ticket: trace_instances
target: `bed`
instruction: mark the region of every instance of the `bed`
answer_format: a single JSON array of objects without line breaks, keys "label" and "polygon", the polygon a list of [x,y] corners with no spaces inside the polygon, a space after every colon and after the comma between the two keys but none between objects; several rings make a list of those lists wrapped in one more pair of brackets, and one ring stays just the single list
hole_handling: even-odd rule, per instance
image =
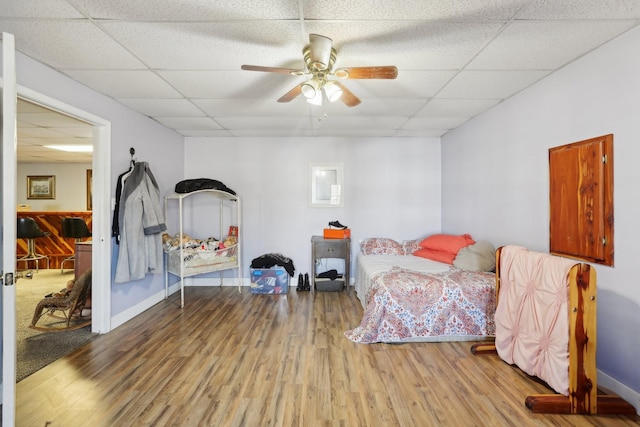
[{"label": "bed", "polygon": [[495,310],[495,275],[492,271],[495,265],[494,248],[483,241],[481,256],[471,256],[478,245],[470,239],[459,243],[465,248],[463,256],[457,259],[474,262],[453,264],[462,248],[446,248],[451,254],[438,254],[430,258],[414,255],[423,249],[440,250],[418,246],[427,239],[397,243],[391,239],[381,238],[365,239],[356,258],[355,291],[364,309],[362,321],[356,328],[345,332],[345,336],[354,342],[364,344],[380,342],[391,343],[416,342],[467,341],[483,340],[495,336],[494,314]]}]

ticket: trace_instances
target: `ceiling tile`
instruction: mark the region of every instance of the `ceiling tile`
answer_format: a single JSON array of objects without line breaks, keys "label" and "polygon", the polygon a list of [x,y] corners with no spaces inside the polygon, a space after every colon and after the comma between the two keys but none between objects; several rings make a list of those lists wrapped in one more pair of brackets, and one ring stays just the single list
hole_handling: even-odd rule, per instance
[{"label": "ceiling tile", "polygon": [[21,0],[16,2],[4,1],[0,3],[0,17],[7,17],[35,18],[40,17],[65,19],[80,18],[83,16],[79,13],[64,0]]},{"label": "ceiling tile", "polygon": [[332,103],[326,103],[326,105],[321,107],[314,107],[312,110],[312,115],[316,116],[324,114],[346,116],[366,116],[383,117],[390,114],[397,116],[407,117],[415,114],[426,102],[422,99],[380,99],[372,98],[370,99],[364,99],[361,104],[355,107],[348,107],[339,101]]},{"label": "ceiling tile", "polygon": [[421,69],[440,70],[455,70],[462,67],[500,31],[502,24],[491,22],[474,23],[410,21],[384,21],[308,22],[304,24],[310,32],[322,34],[333,39],[333,44],[337,51],[336,67],[380,65],[395,65],[401,70],[417,70]]},{"label": "ceiling tile", "polygon": [[451,129],[439,129],[417,130],[407,130],[401,129],[393,136],[402,137],[439,137],[447,133]]},{"label": "ceiling tile", "polygon": [[508,27],[485,49],[469,64],[468,69],[505,69],[514,70],[529,69],[550,70],[558,68],[570,62],[610,39],[636,25],[635,21],[517,21]]},{"label": "ceiling tile", "polygon": [[71,136],[77,138],[93,138],[93,126],[86,124],[84,126],[76,127],[64,127],[56,128],[60,133],[67,136]]},{"label": "ceiling tile", "polygon": [[88,22],[37,20],[29,21],[0,19],[0,27],[4,31],[14,34],[16,41],[16,50],[58,69],[62,68],[71,69],[140,69],[144,67],[142,63],[97,27]]},{"label": "ceiling tile", "polygon": [[346,20],[356,19],[361,20],[365,19],[370,20],[433,20],[437,19],[461,21],[466,20],[506,20],[512,17],[519,8],[529,0],[522,0],[501,1],[497,0],[406,0],[399,2],[385,2],[383,8],[378,0],[365,0],[345,2],[338,2],[331,0],[304,0],[305,18],[310,19],[334,19],[338,16]]},{"label": "ceiling tile", "polygon": [[103,19],[144,20],[200,21],[209,20],[215,21],[228,20],[235,20],[246,21],[262,19],[282,19],[290,20],[299,18],[299,10],[297,2],[293,1],[257,0],[236,0],[228,4],[207,0],[173,1],[163,2],[162,7],[158,7],[158,0],[110,0],[106,1],[84,0],[69,0],[79,7],[91,17]]},{"label": "ceiling tile", "polygon": [[139,98],[138,98],[118,98],[117,101],[134,110],[148,116],[154,116],[158,117],[167,116],[179,117],[196,116],[204,116],[205,114],[198,107],[188,100],[182,99]]},{"label": "ceiling tile", "polygon": [[152,23],[106,22],[100,25],[115,39],[126,46],[150,68],[166,70],[180,69],[189,70],[213,70],[217,69],[238,70],[243,63],[257,63],[257,65],[283,66],[293,59],[297,59],[302,66],[300,34],[298,23],[285,21],[260,21],[248,25],[244,22],[180,23]]},{"label": "ceiling tile", "polygon": [[99,92],[103,93],[115,98],[182,98],[181,94],[174,89],[165,81],[153,72],[140,70],[134,71],[116,71],[112,70],[106,71],[72,70],[65,70],[66,74],[78,81],[93,88]]},{"label": "ceiling tile", "polygon": [[504,99],[524,89],[548,74],[546,71],[462,71],[437,95],[442,98],[457,98],[468,99],[477,98]]},{"label": "ceiling tile", "polygon": [[311,119],[308,117],[271,117],[267,118],[263,117],[223,117],[216,119],[224,128],[232,131],[237,129],[258,130],[276,130],[280,128],[287,129],[294,129],[298,130],[303,129],[311,129]]},{"label": "ceiling tile", "polygon": [[154,117],[155,120],[172,129],[201,130],[221,129],[221,128],[215,121],[208,117]]},{"label": "ceiling tile", "polygon": [[288,128],[273,129],[263,130],[241,129],[229,130],[230,134],[235,137],[311,137],[316,135],[311,129],[301,129],[290,127]]},{"label": "ceiling tile", "polygon": [[350,130],[359,129],[368,131],[372,131],[389,128],[392,129],[399,129],[407,121],[407,117],[382,116],[384,117],[366,116],[362,117],[356,116],[329,116],[321,120],[313,120],[312,123],[314,129],[321,129],[325,128]]},{"label": "ceiling tile", "polygon": [[37,138],[63,138],[68,136],[58,130],[54,129],[39,127],[27,127],[25,128],[18,128],[17,130],[18,138],[24,137]]},{"label": "ceiling tile", "polygon": [[271,73],[244,71],[238,66],[237,70],[231,71],[159,71],[158,74],[187,98],[225,98],[238,99],[249,98],[253,99],[262,98],[275,100],[279,98],[295,86],[307,79],[307,78]]},{"label": "ceiling tile", "polygon": [[35,113],[20,113],[20,120],[25,123],[28,123],[34,126],[49,127],[55,126],[56,127],[76,127],[87,124],[72,117],[57,113],[47,112],[37,112]]},{"label": "ceiling tile", "polygon": [[202,109],[204,112],[213,117],[240,117],[245,116],[249,117],[266,116],[304,116],[309,115],[311,106],[302,99],[298,99],[288,103],[277,103],[275,98],[271,99],[194,99],[193,103]]},{"label": "ceiling tile", "polygon": [[452,129],[460,125],[469,119],[465,117],[460,118],[460,117],[449,118],[445,117],[413,117],[406,122],[402,127],[403,130],[417,130],[440,129]]},{"label": "ceiling tile", "polygon": [[398,78],[391,80],[347,80],[342,82],[349,89],[361,98],[369,98],[373,99],[384,98],[400,99],[405,98],[425,98],[432,97],[442,89],[447,82],[455,76],[456,72],[452,71],[416,71],[398,70]]},{"label": "ceiling tile", "polygon": [[551,20],[568,19],[586,19],[590,20],[599,19],[636,19],[640,18],[640,3],[636,0],[565,0],[559,1],[537,0],[533,0],[517,14],[517,19],[547,19]]},{"label": "ceiling tile", "polygon": [[175,130],[180,134],[187,137],[227,137],[232,136],[228,130],[220,129],[217,130],[213,129],[211,130]]},{"label": "ceiling tile", "polygon": [[440,99],[436,98],[431,100],[422,108],[416,114],[416,116],[447,117],[473,117],[491,108],[501,101],[497,99]]}]

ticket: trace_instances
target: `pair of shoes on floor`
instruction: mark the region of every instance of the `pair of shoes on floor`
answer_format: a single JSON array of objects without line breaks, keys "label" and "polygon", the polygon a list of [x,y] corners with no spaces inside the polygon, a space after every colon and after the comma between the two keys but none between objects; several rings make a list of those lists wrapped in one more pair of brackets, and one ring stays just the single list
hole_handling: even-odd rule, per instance
[{"label": "pair of shoes on floor", "polygon": [[296,289],[298,291],[310,291],[310,285],[308,273],[304,273],[304,279],[301,273],[298,276],[298,285]]},{"label": "pair of shoes on floor", "polygon": [[337,221],[332,221],[328,223],[328,224],[330,228],[341,229],[346,229],[349,227],[344,225],[342,225],[339,221],[335,220]]}]

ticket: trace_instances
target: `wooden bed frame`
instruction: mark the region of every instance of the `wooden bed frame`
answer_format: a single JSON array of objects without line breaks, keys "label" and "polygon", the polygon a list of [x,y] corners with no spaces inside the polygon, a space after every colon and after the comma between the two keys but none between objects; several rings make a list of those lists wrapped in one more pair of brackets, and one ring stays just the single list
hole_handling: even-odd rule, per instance
[{"label": "wooden bed frame", "polygon": [[[589,264],[577,263],[569,270],[569,367],[569,395],[555,394],[538,394],[527,396],[524,403],[533,413],[580,414],[610,414],[635,415],[636,411],[633,406],[618,396],[598,393],[596,359],[596,272]],[[497,354],[495,343],[479,343],[472,346],[471,351],[474,355]],[[500,255],[503,248],[496,250],[496,300],[499,305],[500,275]]]}]

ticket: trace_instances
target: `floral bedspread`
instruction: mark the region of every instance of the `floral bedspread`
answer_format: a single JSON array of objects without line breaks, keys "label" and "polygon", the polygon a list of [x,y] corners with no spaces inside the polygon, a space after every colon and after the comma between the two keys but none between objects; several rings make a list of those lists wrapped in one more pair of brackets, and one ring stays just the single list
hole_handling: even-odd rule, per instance
[{"label": "floral bedspread", "polygon": [[495,310],[495,275],[491,273],[467,271],[455,268],[439,273],[428,274],[395,267],[389,271],[377,274],[371,278],[373,283],[366,298],[367,304],[360,326],[345,332],[345,336],[356,343],[364,343],[415,341],[447,341],[460,340],[467,336],[495,336],[494,314]]}]

